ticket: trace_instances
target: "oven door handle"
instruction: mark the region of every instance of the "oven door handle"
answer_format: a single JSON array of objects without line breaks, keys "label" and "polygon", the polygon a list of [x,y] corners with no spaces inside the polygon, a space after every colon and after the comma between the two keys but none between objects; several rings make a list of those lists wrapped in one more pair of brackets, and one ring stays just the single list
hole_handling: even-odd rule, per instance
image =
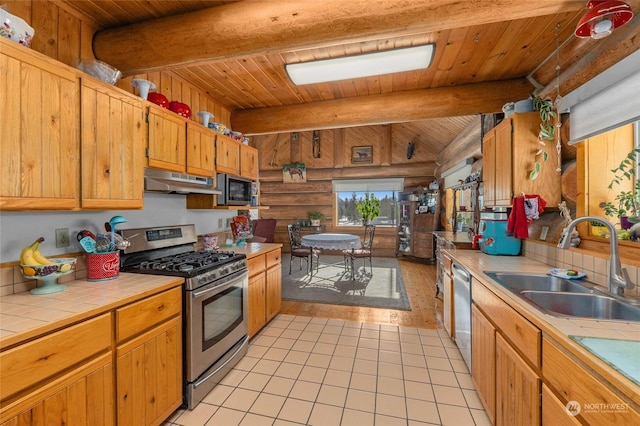
[{"label": "oven door handle", "polygon": [[208,285],[204,288],[200,290],[191,292],[191,298],[197,298],[201,296],[210,292],[219,292],[225,290],[230,287],[237,284],[238,279],[243,279],[248,275],[248,271],[244,270],[245,271],[240,271],[226,277],[212,284],[214,285]]}]

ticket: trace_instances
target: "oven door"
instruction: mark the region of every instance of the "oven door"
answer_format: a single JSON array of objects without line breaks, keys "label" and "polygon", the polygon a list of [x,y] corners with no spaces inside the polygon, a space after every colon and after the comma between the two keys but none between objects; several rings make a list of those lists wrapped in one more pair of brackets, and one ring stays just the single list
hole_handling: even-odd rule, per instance
[{"label": "oven door", "polygon": [[186,349],[186,378],[187,382],[193,382],[227,352],[231,348],[248,334],[248,300],[248,271],[244,270],[233,274],[202,287],[186,292],[185,299]]}]

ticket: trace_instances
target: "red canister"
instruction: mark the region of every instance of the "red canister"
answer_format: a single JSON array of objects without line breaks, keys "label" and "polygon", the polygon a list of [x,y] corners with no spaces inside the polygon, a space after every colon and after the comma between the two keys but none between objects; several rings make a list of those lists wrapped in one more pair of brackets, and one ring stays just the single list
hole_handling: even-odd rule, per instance
[{"label": "red canister", "polygon": [[87,254],[87,277],[88,281],[100,281],[116,279],[119,275],[119,251],[113,251],[115,252],[99,253],[91,253]]}]

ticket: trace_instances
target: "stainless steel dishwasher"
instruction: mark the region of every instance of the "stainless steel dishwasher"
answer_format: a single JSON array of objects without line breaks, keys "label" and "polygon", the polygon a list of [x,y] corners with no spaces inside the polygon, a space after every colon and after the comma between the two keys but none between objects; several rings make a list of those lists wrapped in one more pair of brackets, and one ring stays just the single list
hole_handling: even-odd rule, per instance
[{"label": "stainless steel dishwasher", "polygon": [[470,372],[471,372],[471,275],[460,265],[454,262],[452,267],[454,278],[454,307],[455,341]]}]

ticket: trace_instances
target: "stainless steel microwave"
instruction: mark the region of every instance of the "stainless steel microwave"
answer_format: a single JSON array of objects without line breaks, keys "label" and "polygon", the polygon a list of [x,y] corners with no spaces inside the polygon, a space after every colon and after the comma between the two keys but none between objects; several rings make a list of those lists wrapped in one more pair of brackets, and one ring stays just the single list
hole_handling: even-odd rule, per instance
[{"label": "stainless steel microwave", "polygon": [[221,194],[217,198],[217,205],[238,206],[247,206],[251,205],[253,190],[253,181],[248,179],[228,174],[217,174],[217,190],[221,191]]}]

